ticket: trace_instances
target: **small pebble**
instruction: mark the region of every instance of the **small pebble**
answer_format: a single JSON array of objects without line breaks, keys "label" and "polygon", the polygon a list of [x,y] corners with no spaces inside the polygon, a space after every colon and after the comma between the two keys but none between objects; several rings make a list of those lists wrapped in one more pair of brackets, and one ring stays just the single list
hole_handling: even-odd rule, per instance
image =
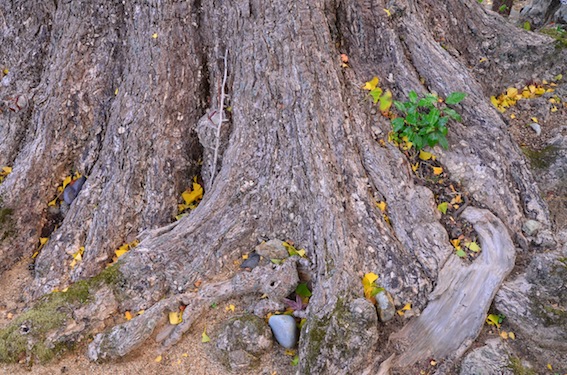
[{"label": "small pebble", "polygon": [[535,236],[541,228],[542,227],[541,223],[535,220],[528,220],[523,224],[522,229],[522,231],[528,236]]},{"label": "small pebble", "polygon": [[530,126],[535,132],[538,137],[541,133],[541,126],[539,124],[535,123],[531,123]]},{"label": "small pebble", "polygon": [[260,259],[260,255],[253,251],[254,252],[249,253],[248,257],[240,266],[240,268],[247,268],[251,269],[255,268],[258,264]]},{"label": "small pebble", "polygon": [[295,320],[292,316],[286,315],[274,315],[270,317],[270,318],[268,323],[275,337],[277,342],[282,346],[288,349],[293,348],[297,344],[299,337],[297,326]]}]

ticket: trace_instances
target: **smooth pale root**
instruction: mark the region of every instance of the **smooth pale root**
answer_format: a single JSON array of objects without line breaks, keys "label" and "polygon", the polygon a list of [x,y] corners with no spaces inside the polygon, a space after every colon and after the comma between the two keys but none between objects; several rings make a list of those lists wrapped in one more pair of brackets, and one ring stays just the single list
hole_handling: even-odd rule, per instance
[{"label": "smooth pale root", "polygon": [[[472,224],[479,235],[482,251],[472,264],[467,264],[454,255],[449,257],[440,272],[437,286],[430,297],[430,302],[418,318],[409,322],[401,331],[389,337],[399,343],[405,349],[395,360],[395,366],[400,367],[408,366],[418,361],[430,358],[442,358],[462,355],[478,335],[485,321],[490,304],[503,281],[513,268],[515,257],[515,248],[506,228],[500,220],[489,211],[469,206],[461,215]],[[384,363],[383,366],[388,366],[392,363]]]}]

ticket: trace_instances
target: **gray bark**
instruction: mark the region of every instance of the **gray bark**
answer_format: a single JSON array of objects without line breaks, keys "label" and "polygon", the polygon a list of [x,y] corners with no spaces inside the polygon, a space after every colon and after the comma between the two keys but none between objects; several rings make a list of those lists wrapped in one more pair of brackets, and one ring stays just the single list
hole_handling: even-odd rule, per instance
[{"label": "gray bark", "polygon": [[[455,90],[469,93],[461,108],[463,123],[450,125],[450,150],[434,149],[453,180],[460,181],[478,204],[490,210],[508,251],[503,267],[493,279],[484,277],[486,268],[474,266],[466,270],[488,287],[474,318],[453,347],[463,353],[484,324],[482,319],[509,268],[511,237],[517,246],[528,246],[520,228],[527,217],[550,227],[549,213],[522,155],[486,95],[523,80],[556,75],[565,62],[565,54],[556,53],[552,39],[504,26],[498,16],[482,9],[476,1],[286,1],[260,2],[252,0],[198,2],[81,1],[34,6],[35,1],[2,1],[1,39],[10,82],[0,88],[1,100],[25,94],[30,101],[25,109],[0,113],[0,164],[15,167],[0,187],[4,205],[14,210],[16,234],[0,244],[0,270],[7,270],[16,259],[33,255],[47,216],[47,206],[62,179],[72,169],[89,176],[66,216],[35,261],[35,281],[29,292],[31,300],[102,272],[117,247],[138,237],[142,242],[119,261],[120,283],[113,290],[117,300],[111,305],[91,304],[102,313],[75,331],[80,335],[99,333],[105,317],[116,311],[147,309],[152,314],[99,334],[90,356],[112,358],[124,355],[155,328],[168,303],[191,302],[183,299],[197,281],[235,273],[231,263],[253,249],[260,239],[290,239],[305,249],[314,266],[310,275],[314,288],[300,342],[300,373],[357,373],[374,370],[395,350],[402,356],[413,348],[375,347],[388,333],[361,303],[361,273],[376,272],[381,285],[400,301],[411,302],[419,310],[427,309],[435,285],[456,260],[431,192],[415,182],[408,161],[396,146],[378,143],[391,129],[386,119],[372,115],[372,106],[359,87],[376,74],[397,99],[403,99],[408,91],[434,91],[444,97]],[[200,173],[209,187],[197,210],[175,223],[176,203],[202,164],[211,166],[211,141],[198,125],[211,108],[218,108],[225,49],[229,49],[227,91],[231,110],[223,136],[219,169],[213,184],[208,173]],[[424,349],[430,341],[417,347],[410,360],[391,364],[396,372],[430,354]],[[79,246],[85,246],[84,258],[73,270],[69,265]],[[375,205],[375,200],[387,201],[390,226]],[[349,55],[349,68],[340,67],[340,52]],[[481,286],[462,283],[462,293]],[[445,357],[450,348],[438,352]]]}]

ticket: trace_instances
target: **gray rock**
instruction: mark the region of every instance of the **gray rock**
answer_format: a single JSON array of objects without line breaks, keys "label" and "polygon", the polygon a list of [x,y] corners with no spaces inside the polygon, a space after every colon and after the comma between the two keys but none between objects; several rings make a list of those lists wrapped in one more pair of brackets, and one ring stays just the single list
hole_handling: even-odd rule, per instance
[{"label": "gray rock", "polygon": [[283,259],[289,256],[287,249],[283,245],[283,241],[275,239],[271,239],[273,240],[257,245],[255,249],[258,254],[266,258],[271,259]]},{"label": "gray rock", "polygon": [[509,364],[509,354],[499,338],[495,339],[487,340],[485,346],[478,348],[470,352],[462,361],[460,375],[469,375],[473,374],[478,375],[490,375],[495,374],[512,375],[513,371],[507,367]]},{"label": "gray rock", "polygon": [[83,185],[87,178],[83,176],[78,179],[72,182],[71,184],[67,185],[63,193],[63,198],[65,202],[69,205],[73,202],[82,188]]},{"label": "gray rock", "polygon": [[541,133],[541,126],[537,123],[531,123],[530,126],[535,132],[538,137]]},{"label": "gray rock", "polygon": [[393,299],[390,294],[386,291],[380,291],[375,297],[377,302],[377,306],[379,317],[382,322],[386,322],[390,320],[395,316],[396,312],[394,303]]},{"label": "gray rock", "polygon": [[292,316],[286,315],[274,315],[270,317],[268,324],[271,328],[277,342],[284,347],[290,349],[294,347],[297,343],[299,338],[299,334],[297,326],[295,320]]},{"label": "gray rock", "polygon": [[539,230],[542,226],[543,225],[539,222],[535,220],[528,220],[523,224],[522,229],[522,231],[528,236],[535,236]]},{"label": "gray rock", "polygon": [[248,370],[260,364],[260,356],[268,351],[273,345],[272,334],[269,328],[262,319],[254,315],[248,314],[231,318],[221,326],[220,332],[216,341],[216,347],[218,356],[223,364],[230,370]]},{"label": "gray rock", "polygon": [[253,251],[254,252],[249,253],[248,257],[240,266],[240,268],[247,268],[251,269],[255,268],[258,264],[260,260],[260,255]]}]

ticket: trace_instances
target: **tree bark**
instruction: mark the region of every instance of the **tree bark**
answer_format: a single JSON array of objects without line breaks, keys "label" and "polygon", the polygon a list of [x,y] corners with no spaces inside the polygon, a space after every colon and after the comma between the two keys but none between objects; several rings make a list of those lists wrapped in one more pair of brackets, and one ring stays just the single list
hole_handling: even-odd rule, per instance
[{"label": "tree bark", "polygon": [[[473,1],[304,1],[164,1],[159,3],[90,1],[46,3],[1,1],[3,62],[9,69],[0,92],[3,101],[24,94],[30,103],[24,108],[0,113],[0,165],[13,165],[13,171],[0,186],[3,205],[13,210],[15,234],[0,243],[1,272],[34,253],[48,217],[48,203],[57,195],[56,186],[73,170],[88,176],[85,186],[34,262],[35,280],[29,292],[32,299],[101,274],[120,245],[138,238],[142,242],[118,261],[119,285],[88,284],[92,295],[114,295],[115,303],[90,302],[99,316],[82,315],[84,325],[66,339],[98,333],[94,358],[123,356],[127,351],[112,351],[117,332],[132,333],[120,338],[123,343],[135,336],[143,340],[152,333],[149,322],[179,303],[188,304],[195,281],[237,277],[232,263],[264,239],[290,239],[305,249],[313,265],[310,277],[314,287],[299,345],[301,373],[359,373],[376,370],[394,352],[390,365],[396,372],[433,355],[452,360],[463,353],[478,334],[485,314],[504,277],[511,271],[515,248],[529,246],[520,228],[527,217],[551,227],[548,210],[517,145],[513,142],[501,117],[486,98],[510,84],[556,75],[565,63],[565,54],[556,52],[551,39],[512,28]],[[424,311],[449,283],[454,254],[431,191],[415,182],[409,161],[397,147],[376,140],[387,139],[390,122],[373,114],[373,107],[360,86],[375,75],[401,101],[411,89],[421,93],[433,91],[444,97],[456,90],[469,94],[460,107],[464,121],[450,124],[449,150],[433,150],[453,180],[460,181],[487,218],[478,223],[479,228],[499,228],[504,238],[494,246],[494,235],[486,234],[486,249],[505,249],[506,259],[496,278],[479,277],[487,289],[480,306],[471,306],[471,326],[455,327],[467,333],[451,348],[435,346],[436,336],[413,350],[410,338],[420,334],[418,323],[398,332],[396,346],[382,346],[392,328],[386,329],[359,311],[362,273],[375,272],[381,285],[399,300]],[[197,124],[213,119],[212,111],[226,111],[215,181],[208,172],[200,174],[208,188],[200,205],[187,216],[174,223],[178,199],[202,165],[211,166],[211,143],[203,141]],[[145,310],[152,312],[103,332],[103,320],[115,312]],[[226,68],[228,98],[224,109],[218,96]],[[377,200],[388,202],[389,224],[374,204]],[[72,255],[84,245],[83,260],[71,268]],[[348,68],[341,66],[340,53],[349,56]],[[441,312],[454,301],[441,298]],[[460,281],[463,294],[472,286]],[[227,66],[222,58],[228,49]]]}]

